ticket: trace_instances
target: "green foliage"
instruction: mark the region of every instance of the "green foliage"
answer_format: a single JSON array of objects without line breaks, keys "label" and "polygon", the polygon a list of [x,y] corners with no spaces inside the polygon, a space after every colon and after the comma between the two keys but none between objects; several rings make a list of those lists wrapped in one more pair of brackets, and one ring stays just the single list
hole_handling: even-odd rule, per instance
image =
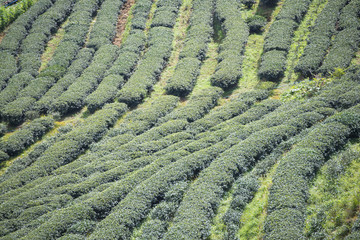
[{"label": "green foliage", "polygon": [[118,19],[118,15],[121,8],[125,1],[123,0],[104,0],[97,14],[96,21],[90,33],[89,41],[87,44],[87,46],[96,50],[102,46],[107,44],[111,44],[116,32],[116,24]]},{"label": "green foliage", "polygon": [[166,90],[168,94],[172,94],[178,96],[185,96],[189,94],[192,90],[195,84],[197,76],[199,75],[200,62],[198,59],[192,58],[183,58],[177,63],[175,71],[173,76],[167,81],[167,85],[165,86],[165,90]]},{"label": "green foliage", "polygon": [[336,31],[336,25],[339,15],[339,13],[348,1],[342,0],[336,0],[334,1],[329,1],[326,5],[323,10],[318,16],[316,20],[315,24],[308,38],[308,43],[304,50],[304,52],[300,58],[298,63],[296,67],[295,66],[295,71],[299,72],[305,76],[313,75],[317,73],[317,70],[320,66],[325,56],[330,45],[330,41],[332,36]]},{"label": "green foliage", "polygon": [[226,89],[235,85],[242,76],[241,68],[244,50],[249,34],[249,28],[240,15],[237,10],[240,7],[237,1],[233,0],[218,0],[216,3],[215,13],[218,19],[221,21],[225,37],[219,47],[219,56],[218,58],[219,62],[215,72],[211,79],[212,85]]},{"label": "green foliage", "polygon": [[31,122],[12,134],[8,138],[0,140],[0,149],[4,152],[6,152],[9,156],[13,156],[18,154],[38,140],[49,130],[53,127],[53,119],[48,117],[40,118],[35,120]]},{"label": "green foliage", "polygon": [[265,17],[259,15],[256,15],[249,17],[246,19],[246,23],[247,23],[249,27],[250,33],[259,33],[261,32],[263,27],[266,25],[267,21]]},{"label": "green foliage", "polygon": [[322,89],[334,79],[328,78],[315,78],[310,80],[311,79],[304,80],[298,83],[291,87],[291,89],[286,91],[281,95],[281,99],[286,100],[302,100],[310,98],[314,96]]},{"label": "green foliage", "polygon": [[290,48],[295,29],[299,26],[300,22],[308,8],[311,1],[307,0],[296,1],[298,2],[290,1],[286,1],[283,5],[280,12],[277,16],[275,21],[271,26],[267,35],[266,36],[264,46],[264,53],[261,60],[260,67],[258,73],[260,78],[272,81],[279,81],[284,75],[286,68],[286,58]]},{"label": "green foliage", "polygon": [[307,218],[305,231],[305,235],[309,238],[327,238],[342,239],[350,232],[352,220],[357,214],[356,206],[358,201],[358,196],[355,194],[358,184],[357,172],[359,167],[359,154],[354,147],[349,146],[346,150],[342,151],[334,156],[321,168],[320,173],[316,178],[313,185],[310,190],[309,204],[307,210]]},{"label": "green foliage", "polygon": [[260,67],[258,73],[260,78],[264,78],[273,81],[280,81],[283,76],[285,70],[286,60],[286,52],[282,51],[274,50],[267,52],[262,56]]},{"label": "green foliage", "polygon": [[[44,112],[48,112],[53,102],[73,83],[77,77],[79,77],[83,71],[87,68],[91,61],[94,53],[92,49],[85,48],[80,50],[76,58],[72,63],[67,69],[67,73],[61,78],[36,102],[33,109],[41,113]],[[48,70],[44,70],[45,74]],[[39,74],[42,75],[43,73]]]}]

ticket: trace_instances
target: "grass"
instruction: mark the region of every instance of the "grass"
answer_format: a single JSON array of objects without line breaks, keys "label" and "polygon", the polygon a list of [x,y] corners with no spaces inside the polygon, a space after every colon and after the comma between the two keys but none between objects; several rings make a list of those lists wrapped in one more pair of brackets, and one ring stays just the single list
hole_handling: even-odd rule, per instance
[{"label": "grass", "polygon": [[216,216],[213,218],[213,222],[211,230],[211,234],[208,239],[209,240],[213,240],[224,239],[225,235],[226,228],[226,224],[224,223],[223,218],[225,214],[229,208],[233,198],[232,189],[229,190],[231,191],[226,192],[226,193],[221,202],[217,210]]},{"label": "grass", "polygon": [[64,28],[68,23],[68,21],[65,21],[60,27],[57,32],[47,44],[46,48],[44,52],[41,57],[41,66],[39,70],[39,72],[43,71],[46,67],[49,62],[52,58],[55,52],[55,51],[59,45],[65,34],[65,30]]},{"label": "grass", "polygon": [[151,25],[154,15],[155,12],[157,8],[157,4],[156,4],[158,0],[153,0],[153,3],[151,7],[147,22],[146,23],[145,32],[146,36],[150,29]]},{"label": "grass", "polygon": [[353,223],[356,219],[360,211],[360,143],[348,144],[347,149],[335,155],[322,167],[311,188],[309,201],[305,232],[310,239],[315,234],[327,239],[343,239],[349,233]]},{"label": "grass", "polygon": [[260,178],[260,187],[258,191],[253,199],[245,208],[240,220],[240,228],[237,236],[241,239],[263,239],[263,228],[266,216],[267,206],[268,205],[269,189],[272,184],[272,178],[275,173],[278,164],[275,164],[273,168],[270,170],[269,174],[265,177]]},{"label": "grass", "polygon": [[191,94],[190,95],[194,94],[200,90],[210,88],[211,86],[210,78],[215,71],[217,64],[218,49],[219,45],[213,41],[209,43],[207,52],[206,57],[200,69],[200,73],[197,80],[194,88]]}]

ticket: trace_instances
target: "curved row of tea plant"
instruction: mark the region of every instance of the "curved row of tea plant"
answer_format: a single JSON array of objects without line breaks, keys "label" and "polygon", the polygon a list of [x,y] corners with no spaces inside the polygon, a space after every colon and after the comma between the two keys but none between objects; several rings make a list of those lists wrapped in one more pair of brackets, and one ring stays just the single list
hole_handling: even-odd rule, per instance
[{"label": "curved row of tea plant", "polygon": [[249,34],[249,28],[242,18],[240,12],[239,14],[240,8],[238,1],[232,0],[217,0],[216,3],[215,14],[222,24],[225,37],[219,47],[218,65],[215,72],[212,76],[211,81],[212,85],[220,87],[225,89],[233,86],[237,84],[239,79],[242,77],[242,71],[241,67],[246,44]]},{"label": "curved row of tea plant", "polygon": [[323,123],[317,127],[284,157],[276,171],[270,191],[268,213],[264,228],[267,239],[292,238],[302,238],[305,219],[304,214],[306,210],[306,200],[308,196],[308,186],[309,182],[315,175],[316,171],[324,162],[328,156],[342,146],[350,136],[359,136],[360,105],[358,105],[347,110],[341,112],[328,119]]},{"label": "curved row of tea plant", "polygon": [[214,0],[204,0],[206,1],[195,0],[192,4],[192,12],[190,18],[190,25],[191,27],[187,32],[184,44],[179,56],[180,60],[176,66],[173,76],[168,80],[165,89],[167,93],[179,96],[185,96],[189,94],[194,87],[197,78],[200,72],[200,68],[201,62],[205,57],[207,49],[207,45],[210,41],[213,32],[212,25],[213,21],[212,16],[213,18]]},{"label": "curved row of tea plant", "polygon": [[295,1],[289,0],[284,2],[280,12],[276,17],[276,19],[271,26],[265,38],[263,53],[259,69],[259,77],[269,80],[278,81],[283,77],[286,66],[286,58],[289,51],[293,36],[308,8],[311,1],[309,0]]},{"label": "curved row of tea plant", "polygon": [[[160,21],[156,20],[162,17],[158,12],[163,12],[166,14],[171,14],[169,9],[177,15],[181,5],[181,1],[172,1],[170,2],[160,1],[159,5],[154,14],[154,18],[153,20],[159,23],[155,25],[151,25],[148,34],[148,47],[146,51],[133,74],[118,93],[118,101],[123,102],[129,105],[135,105],[141,102],[145,97],[159,78],[162,71],[164,69],[171,54],[172,49],[173,35],[174,19],[171,18]],[[169,11],[163,11],[163,10],[168,9]]]},{"label": "curved row of tea plant", "polygon": [[317,73],[317,71],[321,64],[331,44],[331,38],[336,31],[336,24],[339,17],[339,13],[344,7],[348,1],[346,0],[335,0],[333,1],[329,1],[324,8],[317,18],[314,26],[308,38],[306,46],[303,53],[300,58],[298,63],[295,68],[295,71],[302,73],[305,76],[313,75]]},{"label": "curved row of tea plant", "polygon": [[343,8],[340,14],[338,23],[341,30],[336,35],[334,40],[332,40],[331,47],[322,64],[318,71],[324,75],[331,74],[336,68],[340,68],[344,69],[348,67],[351,61],[355,54],[358,50],[358,46],[360,41],[360,22],[359,18],[360,16],[360,1],[354,0],[347,5]]}]

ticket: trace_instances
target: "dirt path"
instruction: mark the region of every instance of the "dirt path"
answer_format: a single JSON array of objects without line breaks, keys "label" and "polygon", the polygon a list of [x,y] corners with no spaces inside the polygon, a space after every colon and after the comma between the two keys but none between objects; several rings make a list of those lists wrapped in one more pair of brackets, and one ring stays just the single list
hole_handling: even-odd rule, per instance
[{"label": "dirt path", "polygon": [[123,6],[120,11],[120,16],[119,14],[116,30],[116,35],[113,41],[113,44],[119,46],[121,45],[123,34],[124,30],[125,30],[129,15],[131,8],[134,4],[136,0],[128,0]]}]

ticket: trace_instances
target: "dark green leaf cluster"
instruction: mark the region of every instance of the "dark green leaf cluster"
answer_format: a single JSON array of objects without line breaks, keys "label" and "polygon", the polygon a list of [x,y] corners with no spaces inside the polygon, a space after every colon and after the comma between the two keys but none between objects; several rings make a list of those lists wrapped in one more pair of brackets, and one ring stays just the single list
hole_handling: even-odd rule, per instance
[{"label": "dark green leaf cluster", "polygon": [[28,33],[28,31],[31,27],[34,21],[52,6],[54,1],[48,0],[41,0],[37,2],[29,9],[23,14],[19,16],[15,22],[11,25],[6,35],[2,41],[0,45],[0,49],[14,55],[18,53],[21,42],[24,40]]},{"label": "dark green leaf cluster", "polygon": [[273,184],[270,190],[268,213],[264,229],[268,239],[284,239],[288,238],[297,239],[302,238],[303,234],[302,230],[304,226],[306,209],[306,203],[308,196],[308,183],[315,175],[317,169],[322,165],[329,155],[333,153],[342,146],[343,146],[352,133],[358,137],[360,128],[358,123],[360,118],[360,109],[358,105],[347,110],[345,110],[327,119],[320,125],[316,127],[282,159],[273,179]]},{"label": "dark green leaf cluster", "polygon": [[61,94],[52,104],[50,108],[52,112],[58,112],[64,114],[74,110],[76,110],[84,106],[84,101],[87,96],[96,88],[103,78],[106,70],[110,67],[117,57],[118,55],[118,47],[114,45],[104,45],[96,52],[92,61],[88,67],[83,72],[80,77],[76,78],[74,82],[69,86],[66,91]]},{"label": "dark green leaf cluster", "polygon": [[6,153],[10,156],[14,156],[20,153],[29,146],[38,140],[49,130],[53,127],[53,119],[49,117],[45,117],[43,118],[39,118],[27,124],[20,129],[16,131],[7,138],[0,140],[0,149]]},{"label": "dark green leaf cluster", "polygon": [[213,24],[213,19],[214,1],[208,0],[204,0],[202,1],[193,1],[192,6],[192,13],[190,19],[190,27],[186,33],[186,37],[183,48],[180,53],[179,57],[182,58],[190,57],[199,59],[200,61],[204,60],[207,50],[207,46],[211,39],[213,33],[212,22]]},{"label": "dark green leaf cluster", "polygon": [[331,43],[331,39],[332,35],[336,32],[336,24],[339,17],[339,13],[344,7],[348,1],[344,0],[335,0],[327,3],[322,12],[318,16],[316,20],[315,24],[309,36],[307,41],[307,45],[304,50],[304,52],[300,58],[298,63],[296,67],[295,66],[295,71],[302,73],[305,77],[316,73],[322,62],[324,58]]},{"label": "dark green leaf cluster", "polygon": [[248,17],[246,20],[246,22],[249,28],[250,33],[259,33],[261,32],[263,27],[266,25],[267,21],[265,17],[258,15],[253,15],[255,16]]},{"label": "dark green leaf cluster", "polygon": [[210,41],[211,34],[212,32],[210,31],[212,22],[212,10],[214,6],[212,1],[206,1],[195,1],[193,4],[193,9],[191,17],[190,16],[191,27],[188,31],[185,40],[183,48],[180,53],[180,60],[177,64],[174,74],[167,82],[165,89],[168,94],[172,94],[178,96],[187,96],[193,89],[200,71],[201,60],[203,60],[205,56],[208,42]]},{"label": "dark green leaf cluster", "polygon": [[85,49],[80,50],[77,56],[71,64],[67,69],[67,73],[61,78],[36,102],[34,106],[34,110],[40,113],[48,112],[52,104],[63,92],[67,90],[67,89],[82,73],[89,65],[93,57],[94,50],[87,48],[83,48]]},{"label": "dark green leaf cluster", "polygon": [[264,49],[264,53],[261,60],[259,71],[259,77],[262,78],[273,81],[279,81],[283,76],[286,69],[286,58],[291,46],[292,40],[294,33],[307,10],[311,1],[307,0],[303,0],[299,1],[286,1],[282,7],[281,11],[277,16],[275,21],[271,26],[268,33],[265,38]]},{"label": "dark green leaf cluster", "polygon": [[249,28],[242,18],[239,12],[240,6],[236,0],[217,0],[215,12],[216,16],[221,22],[225,37],[220,45],[219,49],[218,64],[214,74],[211,78],[211,84],[225,89],[236,85],[242,76],[242,69],[241,69],[244,51],[249,34]]},{"label": "dark green leaf cluster", "polygon": [[1,51],[0,54],[1,63],[0,76],[0,90],[2,90],[7,84],[7,82],[10,77],[17,72],[16,58],[12,55],[4,51]]},{"label": "dark green leaf cluster", "polygon": [[111,44],[116,33],[116,25],[118,17],[121,8],[125,1],[123,0],[105,0],[102,4],[100,9],[97,14],[96,22],[93,27],[90,33],[89,40],[86,47],[94,48],[95,50],[99,49],[103,45]]}]

